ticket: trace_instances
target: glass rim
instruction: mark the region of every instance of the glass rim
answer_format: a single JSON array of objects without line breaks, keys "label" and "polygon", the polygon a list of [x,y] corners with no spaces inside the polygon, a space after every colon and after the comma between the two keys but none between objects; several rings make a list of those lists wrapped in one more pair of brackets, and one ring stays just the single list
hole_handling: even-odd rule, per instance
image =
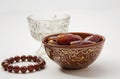
[{"label": "glass rim", "polygon": [[[39,19],[41,18],[37,19],[33,18],[35,15],[32,14],[27,17],[27,20],[40,21],[58,21],[63,20],[70,19],[70,15],[69,15],[65,13],[61,15],[65,17],[59,18],[55,18],[51,19],[53,18],[49,19]],[[60,15],[54,14],[55,17],[58,16]]]}]

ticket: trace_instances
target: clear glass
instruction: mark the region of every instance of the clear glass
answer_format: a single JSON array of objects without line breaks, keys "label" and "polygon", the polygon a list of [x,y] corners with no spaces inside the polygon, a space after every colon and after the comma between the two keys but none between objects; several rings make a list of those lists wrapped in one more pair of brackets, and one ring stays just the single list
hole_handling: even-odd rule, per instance
[{"label": "clear glass", "polygon": [[39,56],[45,56],[45,51],[41,41],[45,36],[52,34],[59,33],[63,33],[68,32],[68,28],[70,17],[69,15],[65,14],[53,14],[51,15],[39,15],[41,16],[37,15],[31,15],[27,17],[27,18],[29,25],[30,30],[32,37],[40,42],[40,48],[36,51],[36,55]]}]

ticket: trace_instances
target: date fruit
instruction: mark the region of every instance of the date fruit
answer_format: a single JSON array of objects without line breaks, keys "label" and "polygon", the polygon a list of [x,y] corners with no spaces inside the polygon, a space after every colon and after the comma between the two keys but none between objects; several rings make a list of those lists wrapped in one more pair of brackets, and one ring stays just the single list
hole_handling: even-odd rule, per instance
[{"label": "date fruit", "polygon": [[87,37],[83,40],[88,41],[92,41],[97,43],[98,42],[101,40],[101,37],[97,35],[92,35]]},{"label": "date fruit", "polygon": [[97,42],[90,41],[86,41],[84,40],[80,43],[83,45],[94,44]]},{"label": "date fruit", "polygon": [[48,38],[48,42],[50,40],[56,41],[56,36],[52,36]]},{"label": "date fruit", "polygon": [[70,42],[75,41],[82,40],[82,39],[79,35],[69,34],[71,33],[67,33],[65,34],[61,34],[57,36],[56,40],[58,44],[63,45],[70,45]]},{"label": "date fruit", "polygon": [[48,43],[48,44],[53,45],[57,45],[57,42],[53,40],[49,40]]},{"label": "date fruit", "polygon": [[74,41],[70,42],[70,45],[77,45],[77,46],[82,44],[82,41],[80,40],[76,41]]}]

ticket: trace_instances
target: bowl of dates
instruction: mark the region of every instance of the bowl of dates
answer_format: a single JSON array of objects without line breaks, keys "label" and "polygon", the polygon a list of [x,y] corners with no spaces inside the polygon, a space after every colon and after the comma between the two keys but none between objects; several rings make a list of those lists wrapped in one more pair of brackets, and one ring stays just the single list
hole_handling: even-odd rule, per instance
[{"label": "bowl of dates", "polygon": [[104,36],[97,34],[88,33],[80,32],[70,32],[66,33],[62,33],[49,35],[43,38],[42,42],[43,42],[45,49],[46,52],[49,58],[55,62],[63,68],[66,69],[80,69],[88,67],[89,65],[95,61],[98,57],[99,56],[104,44],[105,39]]}]

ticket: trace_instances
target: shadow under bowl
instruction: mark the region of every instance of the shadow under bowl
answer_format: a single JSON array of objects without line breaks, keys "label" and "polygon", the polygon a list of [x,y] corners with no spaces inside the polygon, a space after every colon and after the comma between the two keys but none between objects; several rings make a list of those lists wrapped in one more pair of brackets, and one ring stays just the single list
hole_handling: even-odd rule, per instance
[{"label": "shadow under bowl", "polygon": [[[94,44],[83,45],[79,45],[78,47],[78,45],[74,46],[70,45],[51,45],[47,43],[48,40],[47,39],[52,36],[56,36],[60,34],[53,34],[45,37],[44,37],[42,41],[44,45],[46,53],[47,53],[48,57],[54,61],[62,67],[62,68],[67,69],[80,69],[85,68],[87,67],[97,59],[103,47],[105,39],[104,36],[96,34],[101,37],[101,40],[98,42]],[[83,39],[88,36],[93,34],[89,33],[79,32],[69,32],[76,35],[80,35]]]}]

